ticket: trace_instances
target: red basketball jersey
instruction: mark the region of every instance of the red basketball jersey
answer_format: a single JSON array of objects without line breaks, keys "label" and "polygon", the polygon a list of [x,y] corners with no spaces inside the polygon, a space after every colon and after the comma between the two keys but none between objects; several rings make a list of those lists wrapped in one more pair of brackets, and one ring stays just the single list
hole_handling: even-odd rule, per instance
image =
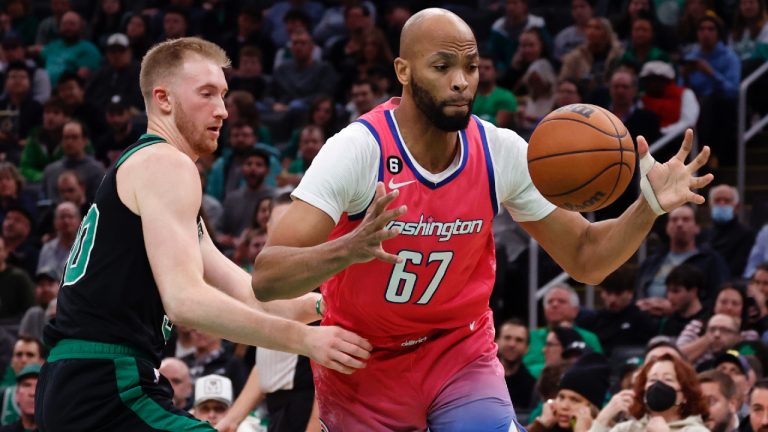
[{"label": "red basketball jersey", "polygon": [[[462,157],[459,169],[437,184],[425,179],[417,170],[405,149],[396,128],[392,108],[396,106],[390,101],[361,117],[358,121],[367,127],[380,146],[378,180],[384,183],[388,192],[396,188],[401,192],[389,208],[406,204],[408,212],[387,226],[400,228],[401,234],[383,244],[384,250],[403,257],[403,262],[395,265],[378,260],[350,266],[324,283],[320,289],[328,306],[324,324],[337,324],[368,337],[398,336],[467,325],[487,311],[495,277],[495,248],[491,224],[498,207],[492,164],[484,129],[478,118],[472,117],[467,128],[459,132]],[[334,239],[351,231],[360,223],[365,213],[351,215],[344,213],[329,238]]]}]

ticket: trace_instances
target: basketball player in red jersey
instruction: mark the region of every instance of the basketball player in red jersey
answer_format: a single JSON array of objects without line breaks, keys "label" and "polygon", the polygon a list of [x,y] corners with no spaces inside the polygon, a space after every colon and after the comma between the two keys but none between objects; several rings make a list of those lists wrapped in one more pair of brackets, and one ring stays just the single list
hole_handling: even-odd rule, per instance
[{"label": "basketball player in red jersey", "polygon": [[[293,194],[294,202],[273,232],[253,271],[253,287],[260,300],[294,297],[321,285],[326,307],[322,324],[342,326],[365,337],[374,347],[365,367],[348,376],[314,364],[314,372],[321,419],[327,431],[388,430],[519,430],[496,353],[489,299],[494,281],[495,263],[491,221],[502,205],[575,279],[595,284],[629,258],[644,239],[657,215],[688,202],[703,203],[705,198],[691,191],[709,184],[713,176],[693,177],[693,173],[705,163],[710,151],[705,147],[696,159],[685,166],[693,135],[688,130],[680,152],[666,164],[656,164],[649,155],[641,163],[647,190],[620,218],[591,224],[579,214],[554,207],[533,186],[527,170],[525,142],[516,134],[473,117],[470,112],[478,81],[478,50],[472,31],[459,17],[443,9],[427,9],[412,16],[401,33],[401,56],[395,60],[396,73],[404,93],[360,118],[328,141]],[[638,137],[640,156],[648,154],[648,143]]]}]

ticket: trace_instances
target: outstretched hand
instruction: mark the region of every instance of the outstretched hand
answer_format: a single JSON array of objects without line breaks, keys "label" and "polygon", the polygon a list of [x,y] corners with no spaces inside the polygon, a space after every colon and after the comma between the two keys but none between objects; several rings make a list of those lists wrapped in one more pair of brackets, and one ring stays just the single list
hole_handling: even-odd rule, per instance
[{"label": "outstretched hand", "polygon": [[345,329],[334,326],[320,326],[318,327],[308,327],[305,339],[305,344],[307,355],[318,364],[345,374],[349,374],[366,366],[365,360],[369,359],[372,345],[365,339]]},{"label": "outstretched hand", "polygon": [[382,242],[397,236],[400,232],[398,228],[385,229],[387,224],[407,212],[406,206],[402,206],[392,209],[387,208],[400,193],[397,189],[386,194],[383,182],[376,183],[375,195],[373,201],[369,207],[364,218],[358,227],[347,235],[349,252],[353,262],[357,263],[370,261],[375,258],[394,264],[399,262],[403,259],[396,255],[388,253],[382,248]]},{"label": "outstretched hand", "polygon": [[[686,164],[686,160],[693,147],[693,133],[692,129],[687,129],[682,145],[677,154],[665,163],[657,163],[652,167],[647,176],[654,193],[662,209],[668,212],[687,203],[700,204],[705,203],[705,197],[693,191],[704,187],[715,178],[712,174],[696,177],[695,173],[705,165],[710,155],[710,148],[706,145],[697,156],[690,163]],[[637,136],[638,156],[641,158],[647,154],[649,150],[648,142],[641,136]]]}]

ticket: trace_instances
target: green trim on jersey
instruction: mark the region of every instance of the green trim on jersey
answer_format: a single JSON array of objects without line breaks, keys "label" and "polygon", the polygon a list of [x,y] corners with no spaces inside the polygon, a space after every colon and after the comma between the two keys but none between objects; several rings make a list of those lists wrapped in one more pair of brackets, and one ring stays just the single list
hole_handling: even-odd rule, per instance
[{"label": "green trim on jersey", "polygon": [[139,139],[139,141],[146,140],[150,140],[138,146],[123,154],[118,160],[115,164],[115,170],[129,157],[137,151],[143,149],[147,146],[167,141],[165,139],[157,135],[151,134],[143,134]]},{"label": "green trim on jersey", "polygon": [[135,358],[129,357],[114,359],[117,387],[120,397],[124,404],[149,426],[155,429],[166,431],[216,431],[209,423],[169,412],[148,396],[143,391]]},{"label": "green trim on jersey", "polygon": [[52,362],[64,359],[116,359],[128,357],[139,357],[144,359],[151,360],[151,357],[139,350],[125,345],[105,343],[76,339],[62,339],[51,349],[47,361]]}]

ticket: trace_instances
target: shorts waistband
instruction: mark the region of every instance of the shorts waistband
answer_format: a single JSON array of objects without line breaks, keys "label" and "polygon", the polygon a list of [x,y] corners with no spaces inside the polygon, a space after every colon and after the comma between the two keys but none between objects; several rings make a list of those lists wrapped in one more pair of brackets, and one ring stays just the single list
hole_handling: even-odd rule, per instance
[{"label": "shorts waistband", "polygon": [[152,361],[151,357],[142,351],[125,345],[106,343],[75,339],[62,339],[51,349],[47,361],[51,362],[64,359],[115,359],[127,357],[137,357]]}]

